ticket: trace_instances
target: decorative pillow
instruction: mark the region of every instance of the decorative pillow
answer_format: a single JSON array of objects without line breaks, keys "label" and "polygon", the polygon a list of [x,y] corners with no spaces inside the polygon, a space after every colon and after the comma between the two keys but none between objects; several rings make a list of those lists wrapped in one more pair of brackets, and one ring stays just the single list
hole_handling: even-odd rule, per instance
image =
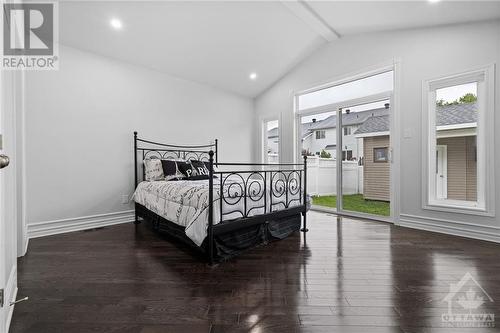
[{"label": "decorative pillow", "polygon": [[205,163],[205,162],[197,160],[190,160],[191,164],[194,170],[196,171],[197,175],[203,175],[208,177],[209,175],[209,162],[208,164],[208,168],[207,166]]},{"label": "decorative pillow", "polygon": [[187,179],[194,176],[193,169],[191,164],[190,161],[185,161],[187,162],[180,162],[177,164],[180,171],[184,176]]},{"label": "decorative pillow", "polygon": [[152,159],[153,158],[149,158],[144,160],[145,175],[146,181],[153,181],[164,180],[164,175],[161,160],[156,158]]},{"label": "decorative pillow", "polygon": [[207,179],[209,178],[208,174],[208,170],[205,166],[203,162],[197,161],[191,161],[183,163],[178,163],[179,170],[184,174],[187,180],[200,180]]},{"label": "decorative pillow", "polygon": [[185,163],[185,161],[183,160],[166,159],[161,161],[164,175],[166,181],[175,180],[181,180],[185,178],[184,174],[179,170],[178,163]]}]

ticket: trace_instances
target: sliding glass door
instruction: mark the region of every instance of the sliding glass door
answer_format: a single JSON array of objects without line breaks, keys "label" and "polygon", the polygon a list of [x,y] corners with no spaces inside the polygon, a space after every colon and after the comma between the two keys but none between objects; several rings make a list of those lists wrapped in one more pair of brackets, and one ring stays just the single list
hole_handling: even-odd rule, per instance
[{"label": "sliding glass door", "polygon": [[342,156],[338,163],[342,185],[341,189],[342,199],[338,203],[338,209],[344,212],[374,215],[380,217],[390,217],[391,183],[391,141],[390,137],[391,111],[390,95],[385,99],[381,99],[360,105],[351,105],[339,109],[338,114],[342,116],[338,117],[340,124],[336,125],[343,130],[338,135],[339,147]]},{"label": "sliding glass door", "polygon": [[310,90],[297,96],[297,125],[298,151],[300,156],[308,155],[308,191],[313,197],[313,205],[317,208],[328,209],[347,215],[385,219],[391,216],[391,128],[393,77],[393,70],[387,70],[368,76],[338,84]]},{"label": "sliding glass door", "polygon": [[336,209],[337,182],[336,181],[336,133],[335,129],[336,119],[336,113],[334,109],[323,112],[300,117],[300,124],[299,129],[301,133],[300,144],[301,156],[307,155],[308,167],[308,193],[313,196],[313,204],[329,208]]}]

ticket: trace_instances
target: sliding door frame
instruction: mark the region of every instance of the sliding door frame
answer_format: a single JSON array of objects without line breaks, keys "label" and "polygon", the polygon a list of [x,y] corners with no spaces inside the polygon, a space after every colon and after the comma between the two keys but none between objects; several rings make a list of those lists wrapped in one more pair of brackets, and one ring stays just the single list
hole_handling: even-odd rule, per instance
[{"label": "sliding door frame", "polygon": [[[318,85],[315,87],[302,90],[294,93],[293,105],[295,118],[294,125],[294,134],[295,138],[293,149],[296,162],[301,159],[301,150],[302,146],[301,139],[302,135],[301,130],[301,117],[308,116],[324,112],[330,112],[335,111],[337,115],[337,129],[341,128],[341,117],[338,117],[340,109],[350,106],[369,103],[371,101],[383,99],[390,99],[391,103],[390,114],[390,208],[391,214],[389,217],[385,217],[362,213],[352,212],[341,209],[342,205],[342,172],[337,171],[337,208],[336,212],[331,212],[337,215],[344,216],[361,218],[393,223],[398,225],[400,218],[400,142],[401,138],[400,133],[400,87],[401,83],[400,74],[401,62],[398,58],[379,66],[375,66],[370,69],[332,80],[328,83]],[[331,104],[324,106],[303,110],[299,110],[299,96],[309,93],[329,88],[383,73],[393,71],[393,91],[367,96],[357,99]],[[340,170],[342,163],[342,152],[339,138],[342,134],[342,130],[337,130],[337,170]]]},{"label": "sliding door frame", "polygon": [[[393,169],[392,146],[393,144],[391,126],[389,130],[389,149],[390,195],[390,213],[389,217],[353,211],[348,211],[343,208],[343,164],[342,155],[343,139],[342,110],[352,107],[387,100],[389,100],[391,106],[393,103],[393,91],[387,91],[382,93],[363,97],[358,99],[345,101],[346,102],[339,103],[338,108],[336,113],[337,117],[337,129],[337,157],[341,157],[336,159],[337,193],[336,208],[339,215],[359,217],[359,218],[372,219],[388,222],[393,222],[393,205],[394,195],[392,187],[393,179],[392,175]],[[389,118],[390,120],[390,126],[392,123],[392,107],[391,109]]]}]

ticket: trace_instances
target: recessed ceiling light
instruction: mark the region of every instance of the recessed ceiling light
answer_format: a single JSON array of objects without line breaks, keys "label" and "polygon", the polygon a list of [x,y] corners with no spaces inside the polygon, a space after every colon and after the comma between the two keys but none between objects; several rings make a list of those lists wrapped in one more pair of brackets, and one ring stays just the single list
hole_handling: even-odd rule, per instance
[{"label": "recessed ceiling light", "polygon": [[253,72],[251,74],[250,72],[249,78],[252,80],[256,80],[257,78],[257,73]]},{"label": "recessed ceiling light", "polygon": [[427,0],[431,3],[436,3],[442,0]]},{"label": "recessed ceiling light", "polygon": [[120,30],[123,26],[122,22],[118,19],[114,18],[110,20],[110,23],[111,27],[112,27],[117,30]]}]

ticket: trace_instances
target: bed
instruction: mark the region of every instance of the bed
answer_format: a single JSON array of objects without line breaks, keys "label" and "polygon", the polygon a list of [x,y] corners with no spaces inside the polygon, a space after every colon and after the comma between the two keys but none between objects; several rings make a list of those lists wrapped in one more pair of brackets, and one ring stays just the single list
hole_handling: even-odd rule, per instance
[{"label": "bed", "polygon": [[[170,236],[190,246],[201,254],[212,264],[231,258],[248,249],[273,241],[285,238],[299,230],[307,233],[306,220],[308,198],[306,192],[307,156],[302,164],[272,164],[222,163],[218,161],[218,140],[209,145],[175,145],[160,143],[140,138],[134,133],[135,192],[133,198],[135,202],[135,223],[140,223],[141,219],[152,223],[153,228]],[[154,159],[176,161],[188,161],[193,164],[203,162],[206,167],[206,179],[190,180],[181,177],[174,180],[146,180],[145,162]]]}]

